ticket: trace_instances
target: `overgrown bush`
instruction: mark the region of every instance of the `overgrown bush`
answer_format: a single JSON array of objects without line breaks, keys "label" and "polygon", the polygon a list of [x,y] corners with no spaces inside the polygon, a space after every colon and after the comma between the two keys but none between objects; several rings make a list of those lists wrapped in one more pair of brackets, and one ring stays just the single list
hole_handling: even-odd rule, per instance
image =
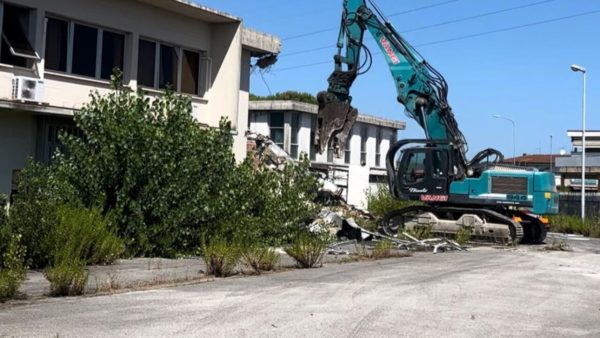
[{"label": "overgrown bush", "polygon": [[387,185],[385,184],[380,184],[374,189],[370,189],[366,191],[367,205],[367,210],[377,218],[381,218],[391,211],[414,205],[420,203],[413,201],[408,201],[395,199],[391,194]]},{"label": "overgrown bush", "polygon": [[591,237],[600,237],[600,218],[598,217],[586,218],[583,222],[580,217],[576,216],[558,214],[550,217],[550,230],[555,232],[579,234]]},{"label": "overgrown bush", "polygon": [[406,230],[406,233],[420,240],[425,239],[432,238],[432,230],[433,226],[431,225],[420,225],[420,224],[410,229]]},{"label": "overgrown bush", "polygon": [[47,246],[52,254],[52,259],[53,263],[58,265],[73,260],[80,260],[85,264],[109,264],[113,262],[124,252],[124,245],[122,240],[117,237],[112,229],[108,226],[107,218],[102,215],[99,210],[67,205],[59,206],[56,212],[56,217],[57,221],[56,225],[51,231],[48,237],[49,242]]},{"label": "overgrown bush", "polygon": [[16,234],[12,233],[6,224],[0,226],[0,303],[15,297],[20,286],[25,279],[26,275],[26,270],[23,263],[24,255],[24,250],[21,244],[21,236]]},{"label": "overgrown bush", "polygon": [[6,195],[2,194],[0,194],[0,227],[8,223],[7,205],[8,199]]},{"label": "overgrown bush", "polygon": [[312,202],[316,196],[319,185],[317,178],[310,173],[309,168],[310,164],[305,156],[298,164],[286,166],[283,170],[269,170],[265,168],[254,168],[250,160],[246,161],[239,165],[231,183],[236,190],[236,199],[231,201],[231,206],[227,215],[223,215],[218,227],[212,230],[230,239],[237,237],[250,238],[272,246],[282,245],[291,242],[300,228],[299,225],[313,216],[317,211],[317,205]]},{"label": "overgrown bush", "polygon": [[259,274],[263,271],[269,271],[273,270],[280,260],[278,253],[274,250],[264,245],[253,243],[240,246],[240,256],[243,264],[252,269],[255,273]]},{"label": "overgrown bush", "polygon": [[71,260],[64,260],[53,266],[46,269],[44,273],[51,286],[50,294],[53,296],[74,296],[83,294],[87,279],[88,274],[85,268],[85,262],[80,259],[74,258]]},{"label": "overgrown bush", "polygon": [[11,207],[8,222],[14,231],[22,236],[23,242],[27,244],[26,257],[27,265],[36,268],[48,266],[51,256],[50,250],[47,246],[49,233],[57,223],[56,216],[56,209],[58,205],[69,203],[76,200],[74,191],[71,185],[58,174],[54,166],[47,166],[30,161],[19,174],[18,193],[13,196],[14,201]]},{"label": "overgrown bush", "polygon": [[217,277],[227,277],[233,275],[240,260],[240,252],[239,245],[235,242],[229,241],[222,237],[215,234],[210,240],[202,245],[202,257],[207,269],[207,274],[216,276]]},{"label": "overgrown bush", "polygon": [[284,249],[287,254],[295,260],[298,267],[303,268],[312,268],[318,266],[320,266],[327,246],[327,240],[322,236],[307,232],[299,232],[294,241]]}]

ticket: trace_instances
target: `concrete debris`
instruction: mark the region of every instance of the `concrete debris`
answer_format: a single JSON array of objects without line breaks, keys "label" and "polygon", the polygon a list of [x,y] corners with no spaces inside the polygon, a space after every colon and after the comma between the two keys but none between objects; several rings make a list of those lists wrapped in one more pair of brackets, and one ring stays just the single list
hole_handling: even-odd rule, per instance
[{"label": "concrete debris", "polygon": [[387,240],[395,244],[399,250],[424,251],[431,251],[435,254],[440,252],[453,251],[467,251],[467,249],[456,242],[452,240],[443,238],[418,239],[411,235],[405,232],[401,234],[402,238],[389,236],[362,228],[351,218],[343,219],[341,228],[337,231],[336,236],[342,241],[330,246],[330,251],[337,247],[348,243],[348,241],[353,242],[374,242],[383,240]]}]

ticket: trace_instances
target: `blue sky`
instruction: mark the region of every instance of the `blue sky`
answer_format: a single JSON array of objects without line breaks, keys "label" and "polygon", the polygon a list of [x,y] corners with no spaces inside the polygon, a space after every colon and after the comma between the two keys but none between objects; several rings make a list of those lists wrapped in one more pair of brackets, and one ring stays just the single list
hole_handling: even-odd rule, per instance
[{"label": "blue sky", "polygon": [[[503,151],[506,157],[512,156],[512,128],[510,122],[491,118],[496,113],[516,121],[516,153],[550,153],[550,134],[555,154],[562,148],[570,152],[570,141],[566,134],[566,129],[581,129],[581,74],[572,72],[568,67],[575,62],[588,69],[587,129],[600,129],[599,101],[597,94],[600,84],[600,54],[600,1],[594,0],[423,0],[419,1],[375,0],[399,32],[410,31],[402,34],[446,79],[449,85],[449,100],[459,124],[468,141],[471,155],[484,148],[493,147]],[[315,0],[293,1],[274,0],[252,1],[228,0],[197,0],[202,4],[242,18],[246,26],[283,38],[283,46],[279,61],[268,71],[262,74],[257,70],[252,74],[251,92],[262,95],[288,90],[306,91],[314,94],[327,88],[326,80],[333,68],[332,58],[335,49],[342,4],[342,0]],[[381,55],[374,55],[373,66],[369,72],[357,78],[351,90],[354,106],[364,113],[407,121],[407,129],[401,133],[400,138],[424,137],[421,128],[404,114],[404,109],[396,100],[396,93],[386,63]],[[507,11],[429,28],[422,27],[503,10]],[[467,38],[462,37],[524,25],[528,27]],[[542,24],[537,23],[590,12],[589,14]],[[367,44],[373,52],[379,50],[369,38]],[[295,38],[296,36],[322,30],[323,32]],[[530,4],[524,8],[508,10]],[[409,10],[429,6],[427,9]]]}]

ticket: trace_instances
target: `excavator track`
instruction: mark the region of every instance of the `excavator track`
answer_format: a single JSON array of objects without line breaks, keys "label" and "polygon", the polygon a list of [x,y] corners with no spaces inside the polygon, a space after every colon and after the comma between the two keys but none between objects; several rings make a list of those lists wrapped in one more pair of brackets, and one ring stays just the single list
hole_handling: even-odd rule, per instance
[{"label": "excavator track", "polygon": [[[404,229],[408,220],[413,219],[424,213],[429,213],[437,215],[443,215],[445,214],[454,215],[454,220],[439,219],[447,223],[451,223],[463,215],[476,215],[488,222],[504,225],[508,228],[508,235],[503,237],[494,236],[479,236],[485,239],[496,241],[500,240],[504,242],[515,243],[520,243],[524,237],[524,231],[522,225],[514,220],[510,215],[506,215],[494,210],[464,207],[421,205],[416,205],[392,211],[384,216],[379,225],[379,231],[384,234],[389,235],[394,235],[399,232],[401,228]],[[434,225],[432,229],[432,233],[440,233],[441,231]],[[457,232],[462,227],[456,224],[455,228]],[[447,230],[444,234],[448,234]]]}]

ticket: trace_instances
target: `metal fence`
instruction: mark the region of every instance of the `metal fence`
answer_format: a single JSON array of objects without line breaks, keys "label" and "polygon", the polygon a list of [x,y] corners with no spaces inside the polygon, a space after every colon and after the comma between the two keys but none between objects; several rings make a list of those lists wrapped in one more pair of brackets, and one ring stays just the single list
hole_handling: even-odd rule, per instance
[{"label": "metal fence", "polygon": [[[560,193],[559,202],[559,213],[563,214],[579,216],[581,215],[581,192],[567,192],[565,193]],[[586,217],[596,217],[600,215],[600,193],[593,192],[589,193],[586,193],[585,200],[585,209]]]}]

